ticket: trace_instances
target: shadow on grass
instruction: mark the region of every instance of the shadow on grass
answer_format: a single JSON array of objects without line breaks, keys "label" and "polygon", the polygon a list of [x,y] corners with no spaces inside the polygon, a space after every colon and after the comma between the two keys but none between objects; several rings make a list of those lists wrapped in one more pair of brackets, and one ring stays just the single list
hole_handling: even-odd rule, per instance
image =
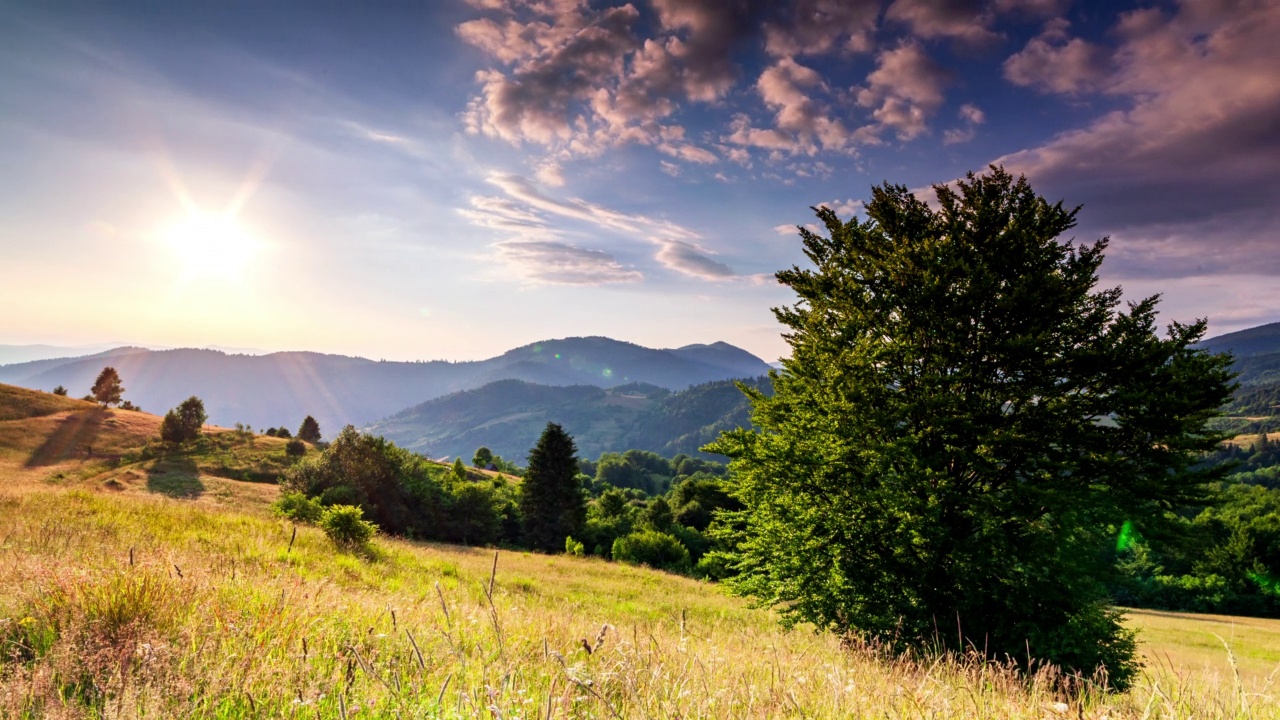
[{"label": "shadow on grass", "polygon": [[195,462],[189,458],[179,457],[160,460],[147,470],[147,490],[179,499],[190,499],[197,498],[205,492],[205,486],[199,478],[199,471]]},{"label": "shadow on grass", "polygon": [[28,468],[52,465],[70,458],[81,452],[86,456],[92,456],[92,445],[98,436],[103,422],[111,413],[102,407],[73,414],[60,421],[57,428],[32,454],[24,464]]}]

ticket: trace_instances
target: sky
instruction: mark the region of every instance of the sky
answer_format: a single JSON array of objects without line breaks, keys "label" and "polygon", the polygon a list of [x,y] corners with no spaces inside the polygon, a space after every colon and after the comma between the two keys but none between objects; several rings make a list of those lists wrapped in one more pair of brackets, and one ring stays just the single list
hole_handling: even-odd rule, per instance
[{"label": "sky", "polygon": [[847,219],[883,181],[921,192],[995,163],[1028,178],[1036,192],[1081,208],[1075,239],[1112,238],[1101,284],[1122,286],[1131,300],[1161,292],[1165,320],[1207,317],[1213,335],[1280,319],[1280,0],[1097,2],[1062,0],[788,0],[635,0],[630,3],[518,0],[361,3],[163,2],[0,2],[0,308],[0,343],[104,344],[310,350],[389,359],[476,359],[542,339],[600,334],[657,348],[724,340],[772,361],[787,351],[770,308],[794,301],[772,273],[804,261],[796,227],[814,222],[812,207],[826,205]]}]

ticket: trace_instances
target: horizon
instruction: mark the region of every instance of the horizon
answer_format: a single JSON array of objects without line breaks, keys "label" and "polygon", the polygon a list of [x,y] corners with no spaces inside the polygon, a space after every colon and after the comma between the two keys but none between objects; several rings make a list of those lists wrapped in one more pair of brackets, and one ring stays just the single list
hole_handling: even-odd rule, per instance
[{"label": "horizon", "polygon": [[1280,45],[1280,3],[1114,3],[1041,0],[741,3],[655,1],[605,4],[462,0],[411,10],[264,7],[254,3],[154,7],[126,2],[104,10],[74,4],[14,3],[0,10],[0,154],[14,187],[0,199],[0,249],[9,272],[0,299],[11,311],[0,322],[0,344],[71,346],[207,347],[251,352],[313,352],[398,361],[471,361],[551,338],[603,336],[657,349],[723,340],[769,362],[789,353],[770,308],[794,302],[771,274],[804,261],[796,227],[813,223],[812,205],[860,218],[871,187],[886,181],[919,190],[999,162],[1049,199],[1084,206],[1069,239],[1113,238],[1098,286],[1124,286],[1129,301],[1161,292],[1161,323],[1207,317],[1212,337],[1280,320]]}]

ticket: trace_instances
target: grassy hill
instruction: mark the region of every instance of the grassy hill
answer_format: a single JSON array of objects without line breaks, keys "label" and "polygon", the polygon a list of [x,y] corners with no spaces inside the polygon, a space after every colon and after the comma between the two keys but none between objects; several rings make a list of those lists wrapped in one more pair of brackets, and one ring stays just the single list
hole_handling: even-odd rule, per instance
[{"label": "grassy hill", "polygon": [[[270,461],[278,444],[265,438],[237,444],[234,431],[217,431],[187,472],[207,488],[201,493],[176,493],[142,482],[117,490],[108,481],[156,460],[140,459],[159,419],[139,413],[102,412],[91,455],[76,455],[77,442],[53,441],[65,424],[99,412],[93,405],[3,388],[0,433],[0,717],[249,717],[758,718],[1007,718],[1276,717],[1280,712],[1276,689],[1266,678],[1280,664],[1280,622],[1142,612],[1130,616],[1143,633],[1150,672],[1127,694],[1060,698],[1042,675],[1027,683],[992,665],[888,657],[809,630],[783,631],[769,612],[751,609],[708,583],[596,560],[378,539],[368,555],[337,551],[319,531],[278,520],[267,511],[276,487],[212,475],[218,453],[253,462]],[[1216,635],[1229,641],[1233,664]],[[43,447],[72,448],[40,456]]]},{"label": "grassy hill", "polygon": [[[548,422],[560,423],[575,439],[580,457],[594,458],[607,451],[646,450],[670,457],[682,453],[716,459],[698,450],[724,430],[749,425],[749,403],[732,380],[705,383],[677,392],[639,382],[606,389],[583,385],[556,387],[505,379],[473,390],[451,394],[407,409],[369,427],[368,431],[385,437],[399,445],[433,457],[452,456],[470,457],[477,447],[485,446],[507,459],[522,463]],[[769,386],[766,377],[746,381],[762,390]]]}]

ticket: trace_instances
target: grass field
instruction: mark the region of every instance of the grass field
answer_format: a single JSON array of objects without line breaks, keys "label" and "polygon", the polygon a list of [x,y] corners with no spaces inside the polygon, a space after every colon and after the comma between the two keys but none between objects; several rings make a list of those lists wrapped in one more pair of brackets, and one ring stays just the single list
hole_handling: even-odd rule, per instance
[{"label": "grass field", "polygon": [[[710,584],[603,561],[500,551],[466,548],[379,538],[369,554],[338,553],[319,531],[273,519],[266,508],[276,487],[214,475],[229,466],[258,467],[275,449],[267,440],[208,445],[209,456],[128,462],[153,419],[102,417],[92,455],[55,454],[30,462],[79,413],[97,412],[88,405],[0,421],[0,690],[0,717],[249,717],[740,718],[746,717],[899,718],[1280,718],[1280,695],[1275,688],[1280,622],[1131,611],[1129,619],[1141,632],[1149,671],[1129,693],[1060,697],[1044,674],[1026,683],[999,667],[966,661],[891,659],[806,630],[783,632],[769,612],[749,608]],[[156,467],[182,481],[151,482]]]}]

